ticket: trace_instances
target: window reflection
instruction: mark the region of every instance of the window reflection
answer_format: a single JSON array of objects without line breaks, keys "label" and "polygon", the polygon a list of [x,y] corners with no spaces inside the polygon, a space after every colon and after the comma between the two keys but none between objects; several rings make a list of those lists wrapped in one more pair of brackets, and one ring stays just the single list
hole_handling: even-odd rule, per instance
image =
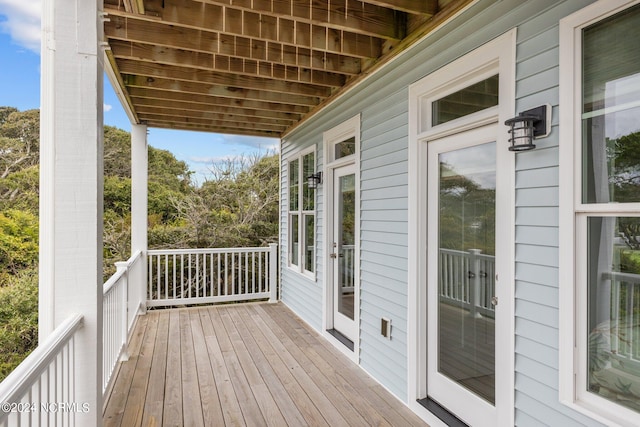
[{"label": "window reflection", "polygon": [[588,224],[588,391],[635,410],[640,410],[640,217],[590,217]]}]

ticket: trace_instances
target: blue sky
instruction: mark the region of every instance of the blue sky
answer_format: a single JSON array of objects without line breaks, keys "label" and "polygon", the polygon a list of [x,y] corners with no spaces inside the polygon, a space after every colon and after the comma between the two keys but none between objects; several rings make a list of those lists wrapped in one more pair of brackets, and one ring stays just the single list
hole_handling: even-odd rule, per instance
[{"label": "blue sky", "polygon": [[[40,18],[41,0],[0,0],[0,106],[11,106],[23,110],[39,108],[40,76]],[[179,159],[185,161],[196,174],[196,179],[202,181],[211,165],[215,162],[230,157],[274,150],[278,145],[278,139],[226,135],[197,132],[174,131],[150,128],[149,133],[149,144],[157,148],[169,150]],[[106,124],[130,131],[129,121],[105,75],[104,108],[104,120]]]}]

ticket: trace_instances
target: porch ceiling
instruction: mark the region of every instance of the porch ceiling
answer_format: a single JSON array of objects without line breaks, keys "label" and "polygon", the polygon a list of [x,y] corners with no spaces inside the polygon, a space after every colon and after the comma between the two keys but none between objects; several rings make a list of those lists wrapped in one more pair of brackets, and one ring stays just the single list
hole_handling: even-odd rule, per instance
[{"label": "porch ceiling", "polygon": [[135,120],[153,127],[260,136],[281,137],[363,78],[398,54],[473,0],[104,0],[104,10],[109,15],[105,27],[105,36],[110,48],[107,52],[108,59]]}]

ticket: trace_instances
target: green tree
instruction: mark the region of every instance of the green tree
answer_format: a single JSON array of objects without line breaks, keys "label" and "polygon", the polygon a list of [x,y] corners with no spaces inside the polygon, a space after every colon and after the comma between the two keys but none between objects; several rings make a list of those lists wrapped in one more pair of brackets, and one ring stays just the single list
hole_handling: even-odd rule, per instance
[{"label": "green tree", "polygon": [[26,211],[14,210],[7,210],[0,213],[0,284],[4,284],[7,279],[8,275],[16,275],[22,270],[36,265],[38,256],[38,220],[36,216]]},{"label": "green tree", "polygon": [[199,189],[195,189],[183,201],[176,201],[176,206],[182,218],[190,229],[192,237],[186,245],[221,247],[246,246],[258,246],[277,241],[278,231],[278,208],[279,172],[277,155],[262,156],[250,157],[240,156],[212,166],[212,178],[206,181]]},{"label": "green tree", "polygon": [[37,346],[38,330],[38,287],[37,270],[34,266],[21,271],[14,277],[10,286],[0,287],[0,382]]}]

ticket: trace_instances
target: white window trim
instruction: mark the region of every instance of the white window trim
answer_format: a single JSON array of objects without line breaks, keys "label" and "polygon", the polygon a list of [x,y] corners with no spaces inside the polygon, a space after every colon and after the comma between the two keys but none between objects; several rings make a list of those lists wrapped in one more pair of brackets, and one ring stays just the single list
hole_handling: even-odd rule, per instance
[{"label": "white window trim", "polygon": [[581,91],[581,29],[638,3],[638,0],[601,0],[560,20],[560,71],[559,92],[560,109],[559,113],[560,135],[559,155],[560,159],[559,186],[559,308],[559,396],[562,403],[573,409],[605,424],[623,426],[640,425],[640,414],[586,391],[582,392],[577,384],[587,381],[579,379],[580,374],[586,376],[586,286],[580,287],[577,281],[583,282],[583,276],[580,272],[586,262],[586,219],[591,213],[597,216],[639,214],[640,204],[583,204],[581,200]]},{"label": "white window trim", "polygon": [[[409,237],[408,266],[409,285],[408,290],[408,406],[425,420],[433,415],[416,401],[426,396],[427,346],[426,281],[427,271],[422,258],[427,252],[426,214],[427,210],[427,154],[426,139],[436,139],[496,122],[500,124],[515,114],[515,90],[516,28],[485,44],[454,62],[454,69],[463,70],[453,76],[447,65],[409,87],[409,192],[408,233]],[[430,114],[423,112],[425,104],[496,74],[500,75],[499,105],[430,128]],[[506,298],[500,297],[500,306],[506,305],[506,317],[510,318],[509,342],[504,345],[509,355],[500,366],[509,373],[504,384],[497,384],[496,392],[508,394],[503,398],[505,403],[498,413],[500,425],[514,425],[514,390],[515,386],[514,367],[515,341],[513,288],[515,249],[514,244],[508,255],[509,277],[500,279],[506,284]],[[512,158],[503,174],[509,179],[501,184],[512,189],[507,202],[511,213],[510,223],[515,225],[515,162]],[[497,141],[498,155],[514,155],[508,151],[507,131],[506,126]],[[515,230],[512,226],[504,231],[503,238],[511,242],[515,241]],[[428,119],[426,126],[421,124],[420,117]]]},{"label": "white window trim", "polygon": [[[300,151],[287,159],[287,194],[288,200],[290,194],[289,171],[289,167],[292,161],[299,160],[298,169],[299,182],[298,195],[299,205],[296,211],[290,211],[289,199],[287,202],[287,245],[289,249],[287,252],[287,268],[295,273],[300,274],[315,281],[318,266],[317,259],[317,196],[317,189],[315,195],[314,210],[302,210],[303,196],[303,185],[307,178],[303,176],[304,164],[303,159],[307,154],[314,153],[314,170],[317,171],[318,159],[315,145]],[[304,240],[305,236],[304,229],[304,215],[314,215],[314,245],[315,249],[314,256],[314,271],[310,271],[305,268],[304,261]],[[299,240],[298,255],[299,265],[291,263],[291,253],[290,249],[292,233],[291,226],[291,218],[292,214],[298,214],[298,229],[297,231]]]}]

